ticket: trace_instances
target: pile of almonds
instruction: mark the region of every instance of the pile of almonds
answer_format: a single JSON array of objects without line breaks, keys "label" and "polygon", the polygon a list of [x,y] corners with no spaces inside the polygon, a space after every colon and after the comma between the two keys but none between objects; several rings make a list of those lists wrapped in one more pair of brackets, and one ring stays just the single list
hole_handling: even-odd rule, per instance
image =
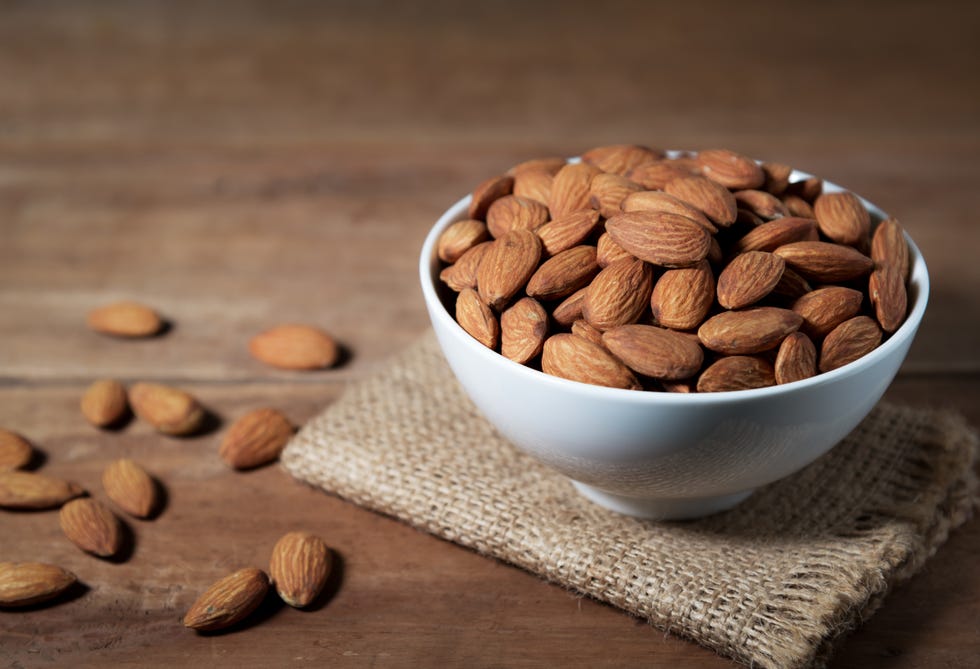
[{"label": "pile of almonds", "polygon": [[747,389],[793,382],[841,367],[870,352],[901,325],[906,316],[909,252],[903,231],[893,218],[874,225],[860,198],[849,192],[823,192],[823,181],[813,177],[791,182],[792,168],[783,164],[761,163],[727,149],[678,154],[634,145],[611,145],[586,151],[577,163],[558,158],[531,159],[479,184],[472,194],[467,219],[448,225],[437,242],[437,254],[444,265],[439,278],[456,293],[455,319],[475,339],[509,359],[559,377],[608,387],[675,392],[705,392]]}]

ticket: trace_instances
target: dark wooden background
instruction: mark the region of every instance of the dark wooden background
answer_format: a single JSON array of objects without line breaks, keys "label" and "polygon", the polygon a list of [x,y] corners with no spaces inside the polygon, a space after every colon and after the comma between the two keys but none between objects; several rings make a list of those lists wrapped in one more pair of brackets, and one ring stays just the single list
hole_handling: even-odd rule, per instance
[{"label": "dark wooden background", "polygon": [[[186,440],[163,439],[140,422],[103,434],[85,424],[76,407],[83,387],[97,377],[169,382],[190,389],[227,422],[248,409],[271,404],[301,423],[335,399],[347,383],[373,371],[428,327],[415,272],[420,241],[439,214],[480,180],[528,157],[572,154],[603,143],[638,142],[673,148],[725,147],[804,169],[852,188],[899,218],[920,246],[931,268],[934,292],[920,335],[888,398],[921,406],[949,406],[980,425],[977,185],[980,181],[980,10],[975,3],[608,2],[596,3],[374,2],[0,2],[0,425],[28,435],[46,455],[42,471],[75,479],[101,496],[100,471],[112,458],[132,456],[165,482],[169,503],[158,520],[131,522],[136,544],[125,562],[105,562],[84,555],[62,537],[55,512],[0,513],[0,560],[51,560],[76,572],[87,587],[59,606],[0,615],[0,666],[58,666],[629,667],[728,667],[731,662],[608,607],[298,484],[274,466],[242,475],[228,470],[215,455],[221,431]],[[975,569],[980,529],[976,521],[957,531],[918,577],[901,587],[839,651],[834,667],[969,667],[980,657],[980,577]],[[199,636],[179,625],[182,614],[209,583],[240,565],[266,566],[274,540],[291,528],[319,532],[336,549],[342,564],[329,597],[310,613],[265,604],[256,624],[223,636]],[[274,372],[249,358],[245,346],[250,335],[284,320],[320,324],[350,346],[351,360],[338,370],[308,374]],[[174,324],[167,336],[137,343],[108,340],[84,329],[88,309],[116,298],[136,298],[158,307]]]}]

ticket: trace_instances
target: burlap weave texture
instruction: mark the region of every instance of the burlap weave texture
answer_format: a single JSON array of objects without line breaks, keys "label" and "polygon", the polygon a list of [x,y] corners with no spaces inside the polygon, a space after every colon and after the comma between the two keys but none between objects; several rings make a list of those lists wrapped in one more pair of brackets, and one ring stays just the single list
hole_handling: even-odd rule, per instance
[{"label": "burlap weave texture", "polygon": [[644,618],[657,627],[684,636],[742,662],[761,667],[807,667],[824,665],[836,641],[873,612],[891,587],[915,573],[943,542],[950,530],[968,519],[977,500],[977,436],[960,418],[943,412],[897,407],[883,402],[841,445],[803,471],[759,491],[734,510],[695,522],[657,523],[628,518],[600,508],[578,495],[567,480],[514,449],[482,418],[455,381],[431,333],[383,367],[383,372],[356,384],[299,432],[283,453],[282,464],[295,477],[370,509],[388,514],[441,537],[511,563]]}]

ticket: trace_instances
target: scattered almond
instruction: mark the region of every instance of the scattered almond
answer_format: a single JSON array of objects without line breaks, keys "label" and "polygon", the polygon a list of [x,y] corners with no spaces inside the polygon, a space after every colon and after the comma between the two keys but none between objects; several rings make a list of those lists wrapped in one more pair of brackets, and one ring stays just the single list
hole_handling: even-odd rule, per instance
[{"label": "scattered almond", "polygon": [[187,627],[202,631],[212,631],[226,628],[243,620],[261,604],[267,594],[269,586],[269,579],[265,572],[256,568],[243,568],[221,579],[208,588],[195,602],[184,617],[183,624]]},{"label": "scattered almond", "polygon": [[16,433],[0,428],[0,472],[10,470],[20,469],[28,465],[33,458],[34,450],[30,443],[24,438]]},{"label": "scattered almond", "polygon": [[84,489],[74,483],[34,472],[16,471],[0,471],[0,508],[31,509],[46,509],[58,507],[68,501],[84,493]]},{"label": "scattered almond", "polygon": [[105,468],[102,478],[102,484],[107,496],[118,506],[129,515],[139,518],[147,518],[157,509],[159,497],[156,484],[150,475],[132,459],[124,458],[115,461]]},{"label": "scattered almond", "polygon": [[284,324],[269,329],[252,338],[249,344],[249,350],[252,356],[263,363],[282,369],[295,370],[313,370],[331,367],[337,363],[340,355],[339,347],[335,339],[319,328],[301,324]]},{"label": "scattered almond", "polygon": [[269,574],[279,596],[289,605],[296,608],[303,608],[313,603],[324,587],[330,574],[332,563],[332,552],[322,539],[308,532],[290,532],[281,537],[274,547],[270,561]]},{"label": "scattered almond", "polygon": [[219,450],[220,457],[230,466],[236,469],[250,469],[270,463],[277,459],[288,441],[293,436],[295,429],[288,419],[278,410],[270,408],[260,408],[248,412],[236,420],[224,435]]},{"label": "scattered almond", "polygon": [[82,397],[80,405],[81,411],[88,422],[97,427],[107,427],[118,423],[127,415],[129,408],[125,389],[121,383],[113,379],[102,379],[94,382],[87,388]]},{"label": "scattered almond", "polygon": [[119,552],[122,547],[122,529],[119,519],[102,503],[91,498],[79,498],[66,503],[59,512],[60,525],[66,537],[80,549],[101,557],[110,557]]},{"label": "scattered almond", "polygon": [[148,337],[158,334],[163,327],[163,322],[160,316],[151,308],[143,304],[132,301],[122,301],[103,306],[90,311],[87,317],[87,323],[90,329],[100,333],[123,338],[137,338]]},{"label": "scattered almond", "polygon": [[140,382],[133,385],[129,391],[129,402],[135,414],[163,434],[178,436],[186,436],[194,433],[202,426],[205,416],[204,410],[194,397],[185,391],[161,384]]},{"label": "scattered almond", "polygon": [[75,575],[55,565],[35,562],[0,562],[0,607],[25,607],[45,602],[56,598],[75,583],[77,579]]}]

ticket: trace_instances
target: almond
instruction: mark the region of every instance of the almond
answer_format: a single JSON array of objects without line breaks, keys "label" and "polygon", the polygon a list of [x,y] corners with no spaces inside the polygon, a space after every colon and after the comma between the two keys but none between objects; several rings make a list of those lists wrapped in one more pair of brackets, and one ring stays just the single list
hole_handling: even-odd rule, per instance
[{"label": "almond", "polygon": [[248,412],[234,422],[223,437],[219,450],[219,455],[227,464],[236,469],[251,469],[275,461],[296,430],[283,413],[273,408],[260,408]]},{"label": "almond", "polygon": [[158,506],[159,497],[156,484],[150,475],[132,459],[124,458],[113,462],[103,471],[102,484],[107,496],[118,506],[129,515],[139,518],[149,518]]},{"label": "almond", "polygon": [[661,159],[665,156],[664,151],[641,146],[625,144],[597,147],[585,152],[581,156],[582,161],[598,168],[603,172],[623,176],[627,174],[634,168],[645,163]]},{"label": "almond", "polygon": [[526,291],[529,296],[543,300],[557,300],[565,298],[589,283],[599,270],[596,258],[596,247],[583,244],[561,252],[541,264],[527,282]]},{"label": "almond", "polygon": [[599,220],[599,212],[590,208],[572,212],[561,217],[550,221],[535,230],[537,235],[541,238],[545,255],[552,256],[580,244],[590,237],[597,228]]},{"label": "almond", "polygon": [[182,390],[161,384],[140,382],[133,385],[129,392],[129,402],[135,414],[163,434],[178,436],[190,435],[198,430],[204,422],[205,414],[204,410],[194,397]]},{"label": "almond", "polygon": [[774,250],[775,254],[783,258],[787,264],[809,279],[822,282],[839,282],[857,278],[868,274],[874,265],[871,259],[853,248],[832,243],[816,241],[803,241],[783,245]]},{"label": "almond", "polygon": [[809,177],[800,181],[790,183],[787,189],[787,194],[791,195],[795,195],[812,204],[821,194],[823,189],[823,182],[820,178],[814,177]]},{"label": "almond", "polygon": [[302,324],[284,324],[272,328],[253,337],[249,344],[249,351],[255,359],[274,367],[290,370],[313,370],[327,368],[336,364],[340,356],[339,347],[333,337],[319,328]]},{"label": "almond", "polygon": [[650,190],[663,190],[668,183],[679,178],[698,175],[697,171],[688,164],[674,160],[659,160],[641,164],[631,170],[626,176],[643,187]]},{"label": "almond", "polygon": [[514,177],[506,175],[502,175],[489,178],[479,184],[473,191],[468,209],[468,218],[472,219],[485,220],[488,209],[494,201],[511,193],[514,185]]},{"label": "almond", "polygon": [[552,315],[553,320],[558,324],[564,327],[569,327],[577,320],[582,319],[583,306],[585,297],[588,291],[588,285],[571,295],[554,308]]},{"label": "almond", "polygon": [[698,380],[696,388],[698,392],[719,392],[743,390],[772,386],[776,383],[773,367],[767,360],[754,356],[735,355],[720,358],[704,370]]},{"label": "almond", "polygon": [[754,304],[770,293],[780,281],[785,268],[785,263],[783,259],[771,253],[759,251],[750,251],[736,256],[719,275],[717,285],[717,295],[719,304],[727,309],[738,309]]},{"label": "almond", "polygon": [[79,498],[66,503],[59,512],[60,525],[66,537],[80,549],[101,557],[110,557],[119,552],[122,547],[122,529],[118,518],[102,503],[91,498]]},{"label": "almond", "polygon": [[34,457],[34,450],[30,443],[19,434],[0,428],[0,472],[10,470],[20,469],[28,465]]},{"label": "almond", "polygon": [[649,301],[653,283],[653,272],[651,267],[643,261],[631,258],[627,258],[615,262],[600,271],[589,286],[585,294],[582,306],[582,315],[589,324],[602,331],[621,325],[635,322],[643,312]]},{"label": "almond", "polygon": [[621,214],[607,220],[606,230],[618,245],[637,258],[663,267],[681,267],[693,265],[706,257],[710,247],[711,236],[702,226],[686,216],[664,212],[637,211]]},{"label": "almond", "polygon": [[897,220],[892,217],[879,223],[875,230],[871,246],[871,257],[877,267],[890,266],[894,268],[904,280],[908,280],[910,264],[908,244],[903,231]]},{"label": "almond", "polygon": [[668,270],[656,281],[651,296],[651,308],[654,321],[661,326],[682,330],[692,329],[702,323],[712,305],[715,294],[715,280],[710,265],[706,259],[692,267]]},{"label": "almond", "polygon": [[716,315],[704,322],[698,330],[698,335],[704,346],[714,351],[728,355],[739,355],[756,353],[772,349],[779,345],[788,334],[797,330],[804,320],[800,315],[790,310],[773,307],[757,307],[742,311],[727,311]]},{"label": "almond", "polygon": [[584,319],[580,319],[571,324],[571,333],[588,340],[595,344],[605,348],[602,339],[602,332],[590,325]]},{"label": "almond", "polygon": [[602,216],[608,218],[623,212],[622,203],[630,194],[642,191],[642,187],[625,177],[613,174],[597,174],[590,183],[590,194],[589,205],[600,212]]},{"label": "almond", "polygon": [[701,168],[701,173],[706,177],[730,189],[753,189],[761,187],[765,182],[765,174],[760,166],[754,160],[730,150],[720,149],[700,151],[697,155],[696,159]]},{"label": "almond", "polygon": [[103,334],[119,337],[132,338],[150,337],[159,333],[163,327],[163,322],[160,316],[151,308],[143,304],[132,301],[122,301],[103,306],[90,311],[87,317],[87,324],[90,329]]},{"label": "almond", "polygon": [[556,174],[567,162],[564,158],[558,157],[545,157],[526,160],[509,169],[506,174],[510,176],[518,177],[529,172],[543,172],[552,175]]},{"label": "almond", "polygon": [[825,338],[821,348],[819,366],[820,371],[828,372],[850,363],[869,353],[881,343],[882,332],[877,323],[867,316],[857,316],[843,322],[831,331]]},{"label": "almond", "polygon": [[547,207],[536,200],[513,195],[508,195],[498,199],[489,207],[486,218],[488,230],[494,238],[498,238],[511,231],[517,229],[534,230],[548,221],[549,215]]},{"label": "almond", "polygon": [[812,377],[817,373],[817,358],[816,349],[813,343],[807,335],[801,332],[795,332],[788,335],[780,345],[774,365],[776,384],[784,384]]},{"label": "almond", "polygon": [[905,318],[907,310],[907,296],[904,277],[897,268],[884,264],[873,271],[870,277],[868,290],[871,303],[875,310],[876,317],[882,329],[887,333],[893,333],[901,325]]},{"label": "almond", "polygon": [[506,305],[515,294],[522,289],[537,268],[543,249],[541,239],[533,231],[517,229],[510,232],[497,239],[487,251],[478,268],[477,280],[479,295],[485,304],[498,311]]},{"label": "almond", "polygon": [[0,607],[21,607],[34,605],[54,599],[74,584],[77,580],[75,575],[55,565],[35,562],[0,562]]},{"label": "almond", "polygon": [[860,310],[864,298],[860,291],[841,286],[828,286],[804,294],[793,303],[792,310],[800,315],[803,319],[801,330],[816,339],[821,339],[840,324],[856,315]]},{"label": "almond", "polygon": [[628,195],[621,205],[624,212],[643,211],[658,211],[683,215],[693,220],[706,229],[710,233],[714,235],[718,230],[699,209],[674,196],[662,191],[639,191]]},{"label": "almond", "polygon": [[463,329],[475,339],[488,348],[496,349],[500,336],[500,326],[492,310],[482,300],[477,291],[468,288],[461,291],[457,297],[455,311],[456,320]]},{"label": "almond", "polygon": [[779,163],[765,162],[761,166],[765,177],[765,181],[762,187],[763,190],[777,196],[781,195],[787,188],[792,170],[791,166]]},{"label": "almond", "polygon": [[500,325],[501,355],[520,364],[525,364],[533,358],[540,354],[548,331],[548,316],[542,305],[531,297],[525,297],[515,303],[501,314]]},{"label": "almond", "polygon": [[308,532],[290,532],[281,537],[274,547],[270,561],[269,574],[280,597],[289,605],[296,608],[302,608],[311,604],[324,588],[330,574],[332,563],[332,552],[322,539]]},{"label": "almond", "polygon": [[799,241],[816,240],[816,220],[787,216],[755,227],[733,244],[732,248],[735,253],[740,253],[748,251],[772,251],[780,246]]},{"label": "almond", "polygon": [[767,192],[759,190],[748,189],[733,192],[738,208],[745,208],[763,219],[770,220],[789,215],[788,210],[783,202],[773,195]]},{"label": "almond", "polygon": [[221,579],[208,588],[194,603],[183,619],[183,624],[187,627],[203,631],[208,631],[226,628],[244,619],[260,605],[268,592],[269,584],[268,576],[261,570],[254,568],[243,568]]},{"label": "almond", "polygon": [[683,379],[693,376],[700,368],[703,361],[703,351],[698,345],[682,335],[658,327],[638,324],[629,324],[610,329],[602,334],[602,340],[608,350],[635,372],[658,379],[675,380]]},{"label": "almond", "polygon": [[737,213],[737,204],[731,192],[718,183],[702,176],[693,176],[672,180],[663,189],[668,193],[682,200],[687,202],[701,211],[716,225],[720,227],[727,227],[736,221]]},{"label": "almond", "polygon": [[533,200],[545,205],[549,202],[551,190],[554,179],[554,173],[543,170],[527,170],[514,176],[513,194],[523,198]]},{"label": "almond", "polygon": [[455,262],[468,250],[489,238],[487,224],[482,221],[470,219],[455,222],[446,228],[440,236],[437,243],[437,254],[440,260],[449,263]]},{"label": "almond", "polygon": [[597,261],[601,268],[605,268],[614,262],[627,258],[634,258],[613,240],[611,236],[608,232],[603,232],[600,236],[597,242]]},{"label": "almond", "polygon": [[609,387],[627,389],[641,389],[639,384],[629,369],[602,347],[573,334],[557,334],[548,338],[544,344],[542,356],[542,371],[554,376],[580,382]]},{"label": "almond", "polygon": [[849,192],[822,193],[816,200],[813,207],[820,231],[830,239],[839,243],[866,249],[869,240],[870,230],[870,214],[857,196]]},{"label": "almond", "polygon": [[84,493],[83,489],[75,483],[32,472],[16,471],[0,471],[0,508],[29,509],[45,509],[57,507]]},{"label": "almond", "polygon": [[554,177],[548,203],[548,207],[552,218],[557,218],[577,210],[590,207],[590,185],[594,176],[601,173],[598,169],[591,165],[584,163],[575,163],[564,166]]},{"label": "almond", "polygon": [[476,245],[467,251],[453,264],[443,269],[438,277],[452,289],[457,292],[467,288],[477,288],[477,272],[484,255],[493,242],[487,241]]},{"label": "almond", "polygon": [[128,403],[125,389],[121,383],[112,379],[102,379],[94,382],[87,388],[82,397],[80,405],[82,414],[88,422],[97,427],[108,427],[121,421],[128,413]]},{"label": "almond", "polygon": [[802,198],[796,195],[788,194],[784,194],[781,199],[790,215],[792,216],[806,218],[815,220],[815,214],[812,205]]},{"label": "almond", "polygon": [[779,281],[772,291],[772,295],[791,300],[795,300],[813,290],[811,286],[804,278],[788,267],[786,267]]}]

